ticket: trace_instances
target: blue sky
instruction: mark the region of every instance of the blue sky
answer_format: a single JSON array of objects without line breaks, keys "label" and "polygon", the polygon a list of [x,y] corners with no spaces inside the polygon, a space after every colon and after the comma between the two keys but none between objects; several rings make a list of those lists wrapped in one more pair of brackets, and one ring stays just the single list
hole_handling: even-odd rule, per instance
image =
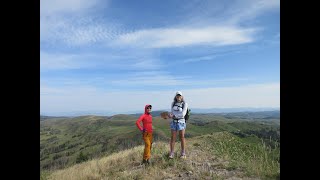
[{"label": "blue sky", "polygon": [[136,1],[122,0],[42,0],[40,8],[40,112],[47,115],[78,111],[95,112],[107,112],[122,113],[130,111],[143,111],[144,104],[152,104],[155,110],[168,109],[176,91],[182,91],[190,107],[197,108],[280,107],[280,0],[274,0],[170,0],[154,1],[140,0]]}]

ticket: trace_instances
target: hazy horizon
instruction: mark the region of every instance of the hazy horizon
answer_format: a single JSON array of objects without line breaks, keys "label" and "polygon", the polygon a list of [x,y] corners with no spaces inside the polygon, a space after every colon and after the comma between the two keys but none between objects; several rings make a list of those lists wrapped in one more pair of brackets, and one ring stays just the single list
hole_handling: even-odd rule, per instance
[{"label": "hazy horizon", "polygon": [[[242,108],[210,108],[206,109],[196,108],[192,108],[194,114],[195,113],[224,113],[243,112],[254,112],[273,111],[280,111],[280,107],[266,107],[256,108],[244,107]],[[117,112],[97,111],[82,111],[66,112],[62,112],[40,113],[41,116],[76,116],[91,115],[95,115],[100,116],[98,115],[107,116],[111,116],[121,114],[136,114],[143,113],[143,110],[138,110],[134,111],[129,111]],[[155,109],[151,112],[158,111],[169,111],[169,109]]]}]

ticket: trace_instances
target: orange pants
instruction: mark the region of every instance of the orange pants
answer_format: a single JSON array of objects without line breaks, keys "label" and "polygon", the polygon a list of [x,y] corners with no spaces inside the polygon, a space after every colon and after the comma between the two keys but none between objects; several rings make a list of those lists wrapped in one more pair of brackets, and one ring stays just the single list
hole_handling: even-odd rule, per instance
[{"label": "orange pants", "polygon": [[153,138],[152,133],[146,132],[144,132],[143,135],[143,139],[145,143],[145,147],[143,157],[143,159],[147,160],[148,159],[151,157],[151,150]]}]

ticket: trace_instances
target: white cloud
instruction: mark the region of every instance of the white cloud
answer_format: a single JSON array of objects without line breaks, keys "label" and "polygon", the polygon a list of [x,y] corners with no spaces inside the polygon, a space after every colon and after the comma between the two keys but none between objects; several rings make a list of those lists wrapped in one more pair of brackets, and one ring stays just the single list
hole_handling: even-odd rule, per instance
[{"label": "white cloud", "polygon": [[134,87],[138,86],[143,87],[165,87],[170,88],[168,87],[183,86],[190,86],[188,87],[195,86],[207,86],[226,85],[231,83],[248,82],[249,78],[235,78],[217,79],[203,80],[195,79],[189,76],[182,76],[175,74],[170,74],[166,72],[162,71],[140,71],[136,73],[128,73],[126,77],[123,77],[118,79],[114,79],[109,81],[112,85],[120,87]]},{"label": "white cloud", "polygon": [[40,91],[40,95],[49,95],[51,96],[56,94],[60,94],[66,92],[62,89],[58,88],[51,88],[46,86],[42,84],[41,83]]},{"label": "white cloud", "polygon": [[41,0],[40,7],[40,15],[42,16],[46,16],[55,14],[66,13],[79,13],[84,12],[93,7],[97,4],[98,0],[89,0],[91,1],[85,0]]},{"label": "white cloud", "polygon": [[142,109],[144,105],[149,103],[154,106],[154,110],[161,109],[168,109],[173,98],[175,91],[179,90],[183,92],[186,100],[190,104],[191,108],[226,108],[230,107],[234,108],[241,107],[280,107],[280,83],[272,83],[270,84],[257,84],[242,86],[219,88],[208,88],[186,89],[174,89],[163,91],[115,91],[107,90],[103,91],[92,88],[84,87],[77,87],[63,88],[64,92],[56,93],[53,95],[47,92],[49,88],[45,89],[41,88],[42,93],[40,97],[42,112],[63,112],[97,110],[114,111],[119,112],[134,111]]},{"label": "white cloud", "polygon": [[71,69],[88,68],[91,66],[97,66],[93,63],[91,63],[87,60],[93,57],[87,54],[83,55],[84,54],[73,54],[53,53],[49,53],[41,51],[40,52],[40,70],[48,70],[67,69]]},{"label": "white cloud", "polygon": [[129,65],[127,65],[134,69],[143,70],[148,70],[159,69],[164,67],[166,66],[157,59],[149,58],[141,58],[143,59],[138,58],[137,59],[131,66]]},{"label": "white cloud", "polygon": [[234,2],[234,5],[225,13],[230,15],[230,17],[226,18],[226,22],[224,23],[237,24],[255,18],[263,13],[267,11],[276,9],[280,7],[280,0],[237,0],[238,1]]},{"label": "white cloud", "polygon": [[66,18],[64,17],[54,16],[52,17],[45,17],[40,19],[40,41],[45,43],[52,44],[59,43],[70,46],[77,46],[109,41],[113,39],[118,36],[121,32],[121,28],[116,24],[104,24],[100,22],[101,20],[94,19],[89,17],[70,17]]},{"label": "white cloud", "polygon": [[53,54],[49,54],[44,52],[40,52],[40,68],[41,70],[52,69],[69,69],[78,68],[81,66],[76,62],[73,60],[78,56],[74,55],[65,55]]},{"label": "white cloud", "polygon": [[270,84],[262,84],[246,85],[235,87],[230,87],[208,88],[192,90],[185,90],[184,93],[190,102],[195,107],[204,108],[213,107],[226,108],[230,107],[234,108],[241,107],[280,107],[280,83],[272,83]]},{"label": "white cloud", "polygon": [[[231,4],[230,3],[222,15],[203,17],[201,12],[208,12],[216,4],[205,1],[195,14],[191,14],[199,17],[195,19],[203,21],[203,23],[194,22],[190,24],[190,22],[179,27],[175,27],[152,29],[141,29],[134,32],[130,29],[126,29],[120,26],[121,22],[116,23],[93,17],[94,11],[99,11],[99,8],[104,7],[109,3],[99,0],[90,1],[80,0],[63,0],[54,1],[46,0],[41,3],[40,34],[41,42],[49,43],[53,44],[58,42],[66,44],[70,46],[77,46],[90,44],[99,42],[103,42],[114,45],[114,38],[117,44],[149,48],[156,48],[177,47],[193,45],[209,44],[218,46],[239,44],[248,43],[254,41],[253,33],[258,29],[252,28],[240,28],[239,23],[255,17],[268,10],[276,8],[280,6],[279,0],[244,0],[236,1]],[[189,15],[185,14],[185,19]],[[219,9],[224,7],[222,5]]]},{"label": "white cloud", "polygon": [[55,53],[43,51],[40,51],[40,71],[54,70],[58,70],[77,69],[84,68],[88,69],[97,68],[113,69],[124,70],[138,70],[136,71],[145,70],[153,70],[160,69],[166,66],[160,60],[153,57],[153,55],[148,52],[144,53],[143,51],[135,52],[131,51],[127,51],[131,53],[112,52],[92,53]]},{"label": "white cloud", "polygon": [[[252,80],[249,78],[236,78],[214,79],[195,79],[191,76],[182,76],[175,73],[169,73],[165,71],[140,68],[138,71],[137,68],[131,68],[133,71],[122,73],[106,72],[94,74],[93,76],[84,76],[76,78],[72,77],[66,77],[64,74],[53,77],[45,77],[41,78],[41,84],[45,83],[49,83],[52,85],[58,85],[61,87],[81,87],[87,85],[91,85],[97,87],[106,87],[116,89],[132,89],[144,87],[151,88],[172,88],[177,86],[184,87],[192,87],[225,86],[230,86],[231,84],[248,83]],[[105,67],[104,70],[108,70]]]},{"label": "white cloud", "polygon": [[239,44],[248,43],[254,41],[253,35],[258,29],[250,28],[229,27],[213,26],[201,28],[193,28],[189,27],[183,28],[164,28],[152,29],[140,30],[135,32],[122,35],[116,40],[116,44],[121,45],[125,45],[141,47],[148,48],[156,48],[177,47],[184,46],[209,44],[218,46]]},{"label": "white cloud", "polygon": [[211,53],[208,55],[201,56],[195,57],[184,59],[181,60],[181,62],[188,63],[192,63],[202,61],[207,61],[216,59],[218,57],[223,56],[227,54],[240,52],[240,49],[230,49],[232,50],[219,51]]},{"label": "white cloud", "polygon": [[215,58],[220,55],[210,55],[208,56],[203,56],[195,58],[191,58],[183,60],[183,62],[187,63],[192,62],[204,61],[216,59]]},{"label": "white cloud", "polygon": [[115,27],[114,25],[107,27],[103,25],[92,22],[88,22],[87,24],[83,25],[74,25],[68,28],[68,31],[64,32],[60,34],[61,40],[70,45],[81,45],[92,44],[98,42],[110,40],[114,38],[117,34],[116,35]]},{"label": "white cloud", "polygon": [[138,85],[145,86],[149,86],[147,87],[154,86],[170,86],[183,85],[185,84],[184,77],[181,77],[177,78],[169,75],[161,74],[156,74],[158,75],[139,76],[135,76],[124,79],[117,80],[113,80],[110,82],[114,85],[131,86],[140,86]]},{"label": "white cloud", "polygon": [[120,30],[118,25],[113,23],[103,23],[105,19],[98,18],[93,14],[101,9],[98,9],[107,6],[107,1],[95,0],[90,1],[84,0],[59,0],[55,1],[49,0],[45,0],[41,2],[40,11],[40,41],[47,44],[54,45],[57,43],[70,46],[77,46],[90,44],[103,41],[107,41],[114,38],[118,34]]},{"label": "white cloud", "polygon": [[185,3],[182,3],[178,10],[179,14],[180,13],[184,15],[176,21],[179,26],[205,26],[209,25],[230,26],[240,26],[244,25],[248,27],[249,24],[255,23],[259,21],[257,17],[267,12],[270,13],[278,11],[280,6],[280,0],[230,0],[226,1],[216,0],[211,0],[191,1],[191,0]]}]

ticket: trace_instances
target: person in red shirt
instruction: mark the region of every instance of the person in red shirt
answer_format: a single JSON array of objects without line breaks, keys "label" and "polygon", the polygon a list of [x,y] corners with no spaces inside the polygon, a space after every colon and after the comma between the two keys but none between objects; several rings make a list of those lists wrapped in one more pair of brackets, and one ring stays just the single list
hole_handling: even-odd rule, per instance
[{"label": "person in red shirt", "polygon": [[[136,122],[136,125],[143,135],[143,139],[145,143],[145,147],[143,157],[143,162],[141,163],[145,163],[150,164],[151,150],[153,138],[152,133],[152,114],[151,116],[152,105],[147,104],[145,107],[145,111],[144,114],[142,114]],[[142,120],[143,126],[142,128],[140,124]]]}]

